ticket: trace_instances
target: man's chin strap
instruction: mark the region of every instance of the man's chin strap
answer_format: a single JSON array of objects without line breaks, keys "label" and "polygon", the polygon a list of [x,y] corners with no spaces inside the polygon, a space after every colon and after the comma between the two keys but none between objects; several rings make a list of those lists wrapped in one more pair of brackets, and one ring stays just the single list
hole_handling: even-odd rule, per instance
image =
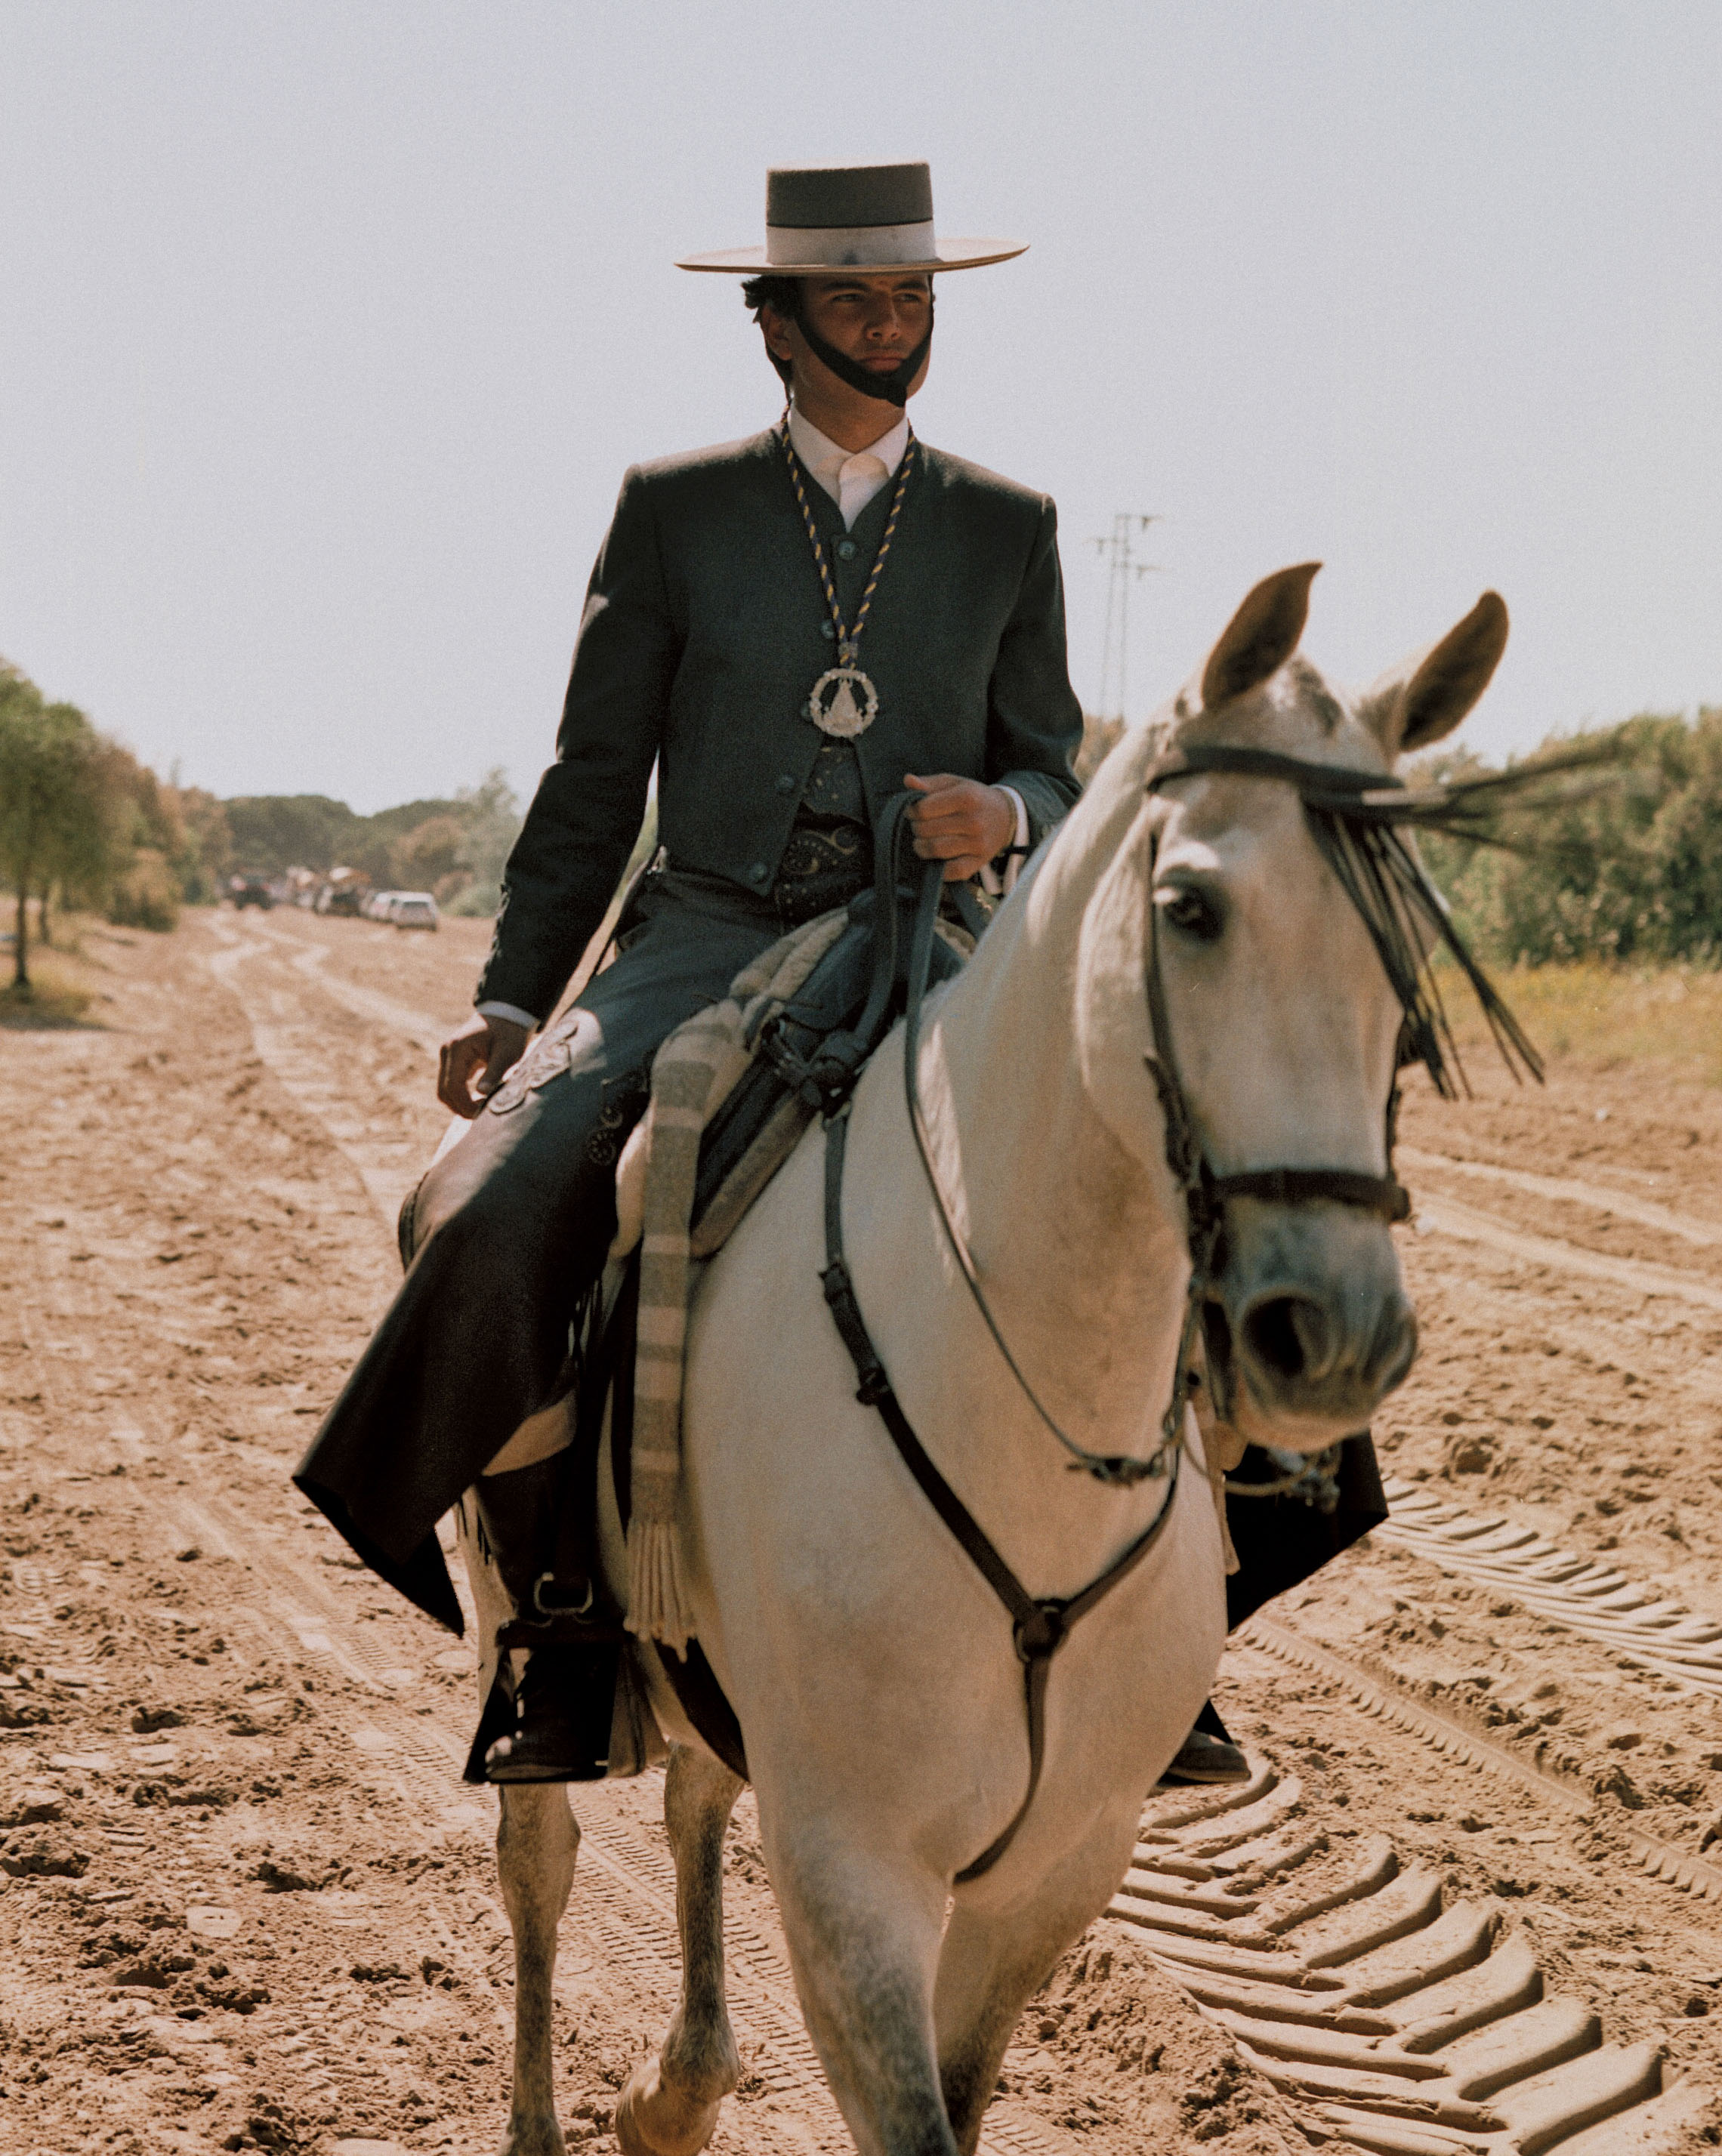
[{"label": "man's chin strap", "polygon": [[873,372],[846,356],[823,338],[804,317],[797,317],[796,326],[815,356],[837,377],[861,393],[900,408],[905,408],[912,383],[928,355],[933,333],[932,321],[925,337],[897,367],[888,373]]}]

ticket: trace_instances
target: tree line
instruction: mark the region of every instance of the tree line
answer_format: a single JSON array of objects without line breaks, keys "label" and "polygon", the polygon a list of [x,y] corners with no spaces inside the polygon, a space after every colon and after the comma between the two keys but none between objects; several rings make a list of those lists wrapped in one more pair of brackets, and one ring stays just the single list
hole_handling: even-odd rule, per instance
[{"label": "tree line", "polygon": [[[70,703],[50,701],[21,670],[0,659],[0,879],[13,896],[13,984],[27,992],[32,911],[38,938],[49,943],[61,909],[88,908],[122,926],[169,929],[181,905],[213,902],[235,870],[277,875],[290,867],[360,869],[378,886],[430,890],[448,910],[484,916],[496,911],[504,862],[520,824],[520,808],[500,769],[450,798],[422,798],[363,817],[328,796],[256,796],[227,799],[162,780]],[[1617,726],[1550,737],[1545,752],[1598,744],[1616,747],[1626,780],[1540,814],[1521,852],[1503,851],[1431,835],[1421,842],[1428,865],[1478,952],[1495,961],[1536,965],[1584,960],[1722,966],[1722,708],[1704,708],[1695,719],[1644,714]],[[1122,730],[1120,721],[1088,720],[1077,767],[1086,781]],[[1478,774],[1488,767],[1462,753],[1425,760],[1422,777]]]},{"label": "tree line", "polygon": [[453,911],[490,915],[499,903],[501,870],[521,822],[519,807],[501,769],[448,799],[422,799],[366,817],[326,797],[246,797],[224,801],[205,790],[163,780],[71,703],[50,701],[22,670],[0,658],[0,885],[12,895],[13,993],[28,995],[32,940],[51,945],[62,911],[93,911],[119,926],[165,931],[174,925],[180,906],[214,903],[236,870],[275,875],[296,865],[322,873],[340,864],[361,870],[382,886],[429,890]]},{"label": "tree line", "polygon": [[271,876],[298,865],[324,874],[337,865],[359,870],[378,888],[429,890],[445,911],[488,916],[496,910],[503,865],[522,823],[519,805],[500,767],[475,786],[447,798],[423,798],[362,816],[342,802],[321,795],[239,797],[224,803],[232,865]]},{"label": "tree line", "polygon": [[[1614,963],[1722,965],[1722,708],[1706,708],[1694,719],[1644,714],[1617,726],[1550,737],[1538,754],[1591,747],[1612,749],[1617,782],[1591,790],[1576,785],[1573,799],[1555,809],[1540,809],[1526,829],[1505,831],[1518,850],[1508,851],[1429,835],[1421,842],[1427,865],[1479,952],[1498,962],[1539,965],[1588,960]],[[1488,768],[1472,757],[1449,756],[1429,759],[1421,769],[1426,777],[1468,776]]]},{"label": "tree line", "polygon": [[51,944],[56,916],[64,907],[97,910],[118,924],[154,928],[171,927],[181,901],[209,901],[217,893],[204,857],[222,824],[221,804],[208,793],[164,783],[121,743],[99,732],[83,711],[69,702],[49,701],[20,670],[0,659],[0,876],[13,897],[13,987],[21,993],[29,990],[30,912],[34,901],[37,937]]}]

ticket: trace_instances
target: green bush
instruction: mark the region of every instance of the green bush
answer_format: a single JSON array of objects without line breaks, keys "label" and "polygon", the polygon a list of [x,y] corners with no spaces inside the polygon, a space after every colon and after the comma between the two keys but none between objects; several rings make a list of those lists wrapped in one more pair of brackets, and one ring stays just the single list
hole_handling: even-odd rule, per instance
[{"label": "green bush", "polygon": [[157,850],[138,848],[126,867],[114,878],[108,896],[107,917],[113,925],[159,932],[168,932],[177,925],[180,893],[175,875],[166,855]]},{"label": "green bush", "polygon": [[[1424,859],[1452,906],[1456,921],[1483,956],[1532,965],[1583,961],[1722,964],[1722,710],[1709,709],[1694,721],[1645,715],[1614,727],[1550,738],[1539,754],[1596,745],[1616,748],[1620,757],[1617,783],[1535,817],[1510,833],[1524,850],[1508,853],[1432,835],[1422,839]],[[1427,759],[1411,776],[1459,778],[1483,769],[1474,759],[1449,757]]]}]

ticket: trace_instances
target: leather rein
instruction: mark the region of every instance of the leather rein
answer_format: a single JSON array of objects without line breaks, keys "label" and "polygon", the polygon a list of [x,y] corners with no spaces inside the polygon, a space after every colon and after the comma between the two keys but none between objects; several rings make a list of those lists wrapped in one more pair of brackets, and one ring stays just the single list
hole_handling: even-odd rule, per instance
[{"label": "leather rein", "polygon": [[[1179,1073],[1165,1001],[1150,874],[1147,1001],[1154,1048],[1145,1059],[1163,1109],[1167,1164],[1185,1199],[1190,1272],[1171,1392],[1154,1451],[1146,1458],[1094,1453],[1070,1439],[1042,1404],[1014,1358],[994,1317],[933,1160],[918,1087],[920,1030],[943,886],[943,863],[923,864],[907,955],[903,1086],[911,1130],[948,1245],[978,1310],[1015,1382],[1042,1423],[1072,1456],[1068,1466],[1117,1489],[1163,1476],[1166,1492],[1152,1520],[1110,1566],[1072,1598],[1032,1597],[926,1451],[902,1406],[866,1324],[844,1253],[842,1189],[851,1098],[825,1115],[824,1296],[859,1378],[856,1399],[876,1410],[908,1472],[1011,1618],[1013,1642],[1023,1670],[1030,1768],[1025,1798],[1000,1835],[954,1878],[961,1885],[986,1874],[1011,1845],[1031,1806],[1044,1768],[1046,1696],[1051,1662],[1075,1625],[1142,1564],[1169,1524],[1177,1486],[1202,1308],[1214,1282],[1227,1202],[1242,1197],[1277,1204],[1340,1203],[1396,1222],[1409,1217],[1411,1198],[1390,1173],[1396,1091],[1387,1108],[1389,1172],[1380,1178],[1348,1169],[1276,1168],[1216,1177],[1205,1157]],[[1296,784],[1306,803],[1340,814],[1368,788],[1378,798],[1398,782],[1252,751],[1192,747],[1161,759],[1149,776],[1149,792],[1175,777],[1206,771],[1279,779]],[[889,803],[877,834],[879,882],[895,895],[909,833],[907,794]],[[890,936],[894,962],[896,903],[883,907],[876,933]]]}]

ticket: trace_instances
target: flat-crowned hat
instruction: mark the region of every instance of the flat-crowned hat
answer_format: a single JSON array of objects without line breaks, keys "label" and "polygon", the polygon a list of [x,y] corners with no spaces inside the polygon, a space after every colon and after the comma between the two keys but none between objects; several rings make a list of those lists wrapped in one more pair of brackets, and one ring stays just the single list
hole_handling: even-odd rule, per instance
[{"label": "flat-crowned hat", "polygon": [[995,238],[940,238],[935,235],[929,166],[925,162],[845,167],[773,168],[768,172],[765,245],[691,256],[677,263],[683,270],[745,275],[828,275],[847,270],[862,274],[885,274],[895,270],[935,272],[979,266],[1010,259],[1025,251],[1027,243]]}]

